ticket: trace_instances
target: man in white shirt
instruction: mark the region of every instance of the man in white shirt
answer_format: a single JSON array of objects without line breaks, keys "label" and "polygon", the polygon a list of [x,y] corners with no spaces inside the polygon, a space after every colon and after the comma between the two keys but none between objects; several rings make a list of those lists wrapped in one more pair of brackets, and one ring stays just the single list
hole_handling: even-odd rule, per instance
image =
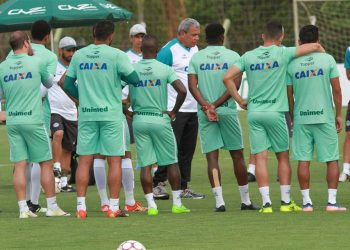
[{"label": "man in white shirt", "polygon": [[75,150],[76,146],[77,132],[77,111],[76,104],[62,89],[58,84],[58,82],[69,66],[71,59],[76,50],[77,46],[75,40],[70,37],[63,37],[59,43],[59,55],[56,73],[53,85],[48,91],[48,95],[51,108],[51,122],[50,127],[52,134],[52,146],[53,152],[54,170],[61,170],[61,192],[75,192],[74,188],[68,184],[67,176],[70,174],[71,153]]},{"label": "man in white shirt", "polygon": [[[176,138],[178,147],[178,162],[181,174],[181,190],[183,190],[181,197],[186,198],[200,199],[204,198],[204,194],[196,193],[187,186],[191,179],[191,164],[196,145],[198,129],[197,108],[197,103],[189,91],[185,100],[172,124]],[[191,58],[198,50],[197,43],[199,39],[200,31],[200,26],[199,22],[191,18],[185,18],[180,24],[178,28],[178,33],[177,37],[167,43],[159,52],[157,56],[157,60],[172,67],[181,81],[188,91],[188,77],[187,75],[189,63]],[[166,168],[158,167],[153,180],[154,188],[154,198],[164,199],[164,196],[158,197],[159,193],[164,193],[164,187],[162,187],[162,183],[166,178]],[[170,85],[168,88],[168,110],[172,110],[174,106],[177,94],[177,93]]]}]

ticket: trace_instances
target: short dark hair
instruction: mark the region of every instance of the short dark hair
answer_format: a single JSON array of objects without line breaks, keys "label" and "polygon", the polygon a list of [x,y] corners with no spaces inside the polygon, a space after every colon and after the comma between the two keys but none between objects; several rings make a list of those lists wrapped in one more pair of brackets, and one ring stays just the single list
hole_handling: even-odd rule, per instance
[{"label": "short dark hair", "polygon": [[210,23],[212,24],[208,24],[205,29],[206,39],[208,43],[214,43],[219,42],[223,34],[224,36],[225,31],[224,27],[219,23]]},{"label": "short dark hair", "polygon": [[29,38],[27,34],[23,31],[16,31],[12,33],[11,33],[9,41],[10,45],[12,50],[15,51],[19,49],[22,49],[24,45],[24,42],[27,41],[29,42]]},{"label": "short dark hair", "polygon": [[114,23],[110,21],[106,20],[104,20],[95,24],[94,28],[93,29],[93,34],[96,39],[102,41],[106,40],[108,36],[114,33]]},{"label": "short dark hair", "polygon": [[275,21],[271,21],[267,23],[265,27],[265,32],[264,34],[268,37],[266,38],[273,39],[278,39],[281,35],[283,32],[283,25],[279,22]]},{"label": "short dark hair", "polygon": [[318,41],[319,39],[319,34],[318,27],[317,27],[313,25],[306,25],[300,29],[299,36],[300,42],[304,44],[305,43],[313,43]]},{"label": "short dark hair", "polygon": [[159,45],[159,43],[157,37],[153,35],[147,34],[143,37],[141,48],[141,49],[143,53],[146,52],[157,53]]},{"label": "short dark hair", "polygon": [[31,35],[34,40],[38,40],[41,41],[43,40],[45,36],[49,35],[51,31],[51,27],[49,23],[44,20],[39,20],[35,22],[34,22],[31,29]]}]

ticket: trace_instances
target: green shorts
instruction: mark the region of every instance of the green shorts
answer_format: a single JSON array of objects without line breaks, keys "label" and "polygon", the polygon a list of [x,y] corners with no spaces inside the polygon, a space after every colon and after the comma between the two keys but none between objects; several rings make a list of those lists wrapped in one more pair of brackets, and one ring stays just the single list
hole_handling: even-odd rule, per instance
[{"label": "green shorts", "polygon": [[239,120],[236,113],[219,113],[219,122],[210,122],[202,111],[199,111],[198,114],[199,128],[202,153],[208,153],[221,148],[228,150],[238,150],[243,148],[243,143],[242,132]]},{"label": "green shorts", "polygon": [[256,154],[264,151],[270,149],[277,153],[278,152],[283,152],[289,150],[289,135],[284,112],[254,112],[250,111],[252,112],[248,112],[248,121],[251,153]]},{"label": "green shorts", "polygon": [[313,161],[314,145],[316,148],[316,153],[318,162],[325,162],[334,161],[339,159],[338,136],[336,131],[335,124],[333,123],[313,124],[295,124],[293,132],[293,141],[292,145],[293,153],[293,159],[300,161]]},{"label": "green shorts", "polygon": [[13,162],[17,162],[25,160],[29,162],[36,162],[38,163],[52,159],[51,143],[49,138],[48,133],[44,124],[22,124],[18,125],[7,125],[7,129],[10,147],[10,160]]},{"label": "green shorts", "polygon": [[177,158],[177,148],[176,139],[171,126],[171,122],[169,116],[164,114],[162,117],[149,116],[145,115],[133,115],[133,128],[136,147],[137,157],[138,163],[140,167],[144,167],[149,166],[156,163],[160,166],[164,166],[172,164],[177,163],[178,159]]},{"label": "green shorts", "polygon": [[125,132],[125,147],[126,151],[131,151],[130,144],[130,133],[128,123],[126,117],[124,117],[123,124],[124,122]]},{"label": "green shorts", "polygon": [[78,134],[77,153],[80,155],[87,155],[100,154],[106,156],[124,156],[126,148],[125,127],[123,120],[118,121],[78,121]]}]

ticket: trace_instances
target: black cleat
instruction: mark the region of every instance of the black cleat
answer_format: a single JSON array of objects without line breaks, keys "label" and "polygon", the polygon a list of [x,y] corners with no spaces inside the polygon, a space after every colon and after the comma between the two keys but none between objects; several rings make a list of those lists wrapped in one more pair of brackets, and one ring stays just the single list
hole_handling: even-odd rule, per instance
[{"label": "black cleat", "polygon": [[257,206],[253,203],[252,203],[249,205],[242,203],[241,205],[241,209],[242,211],[247,210],[258,210],[261,208]]},{"label": "black cleat", "polygon": [[65,185],[67,186],[61,187],[60,191],[63,192],[76,192],[76,189],[70,185],[69,184]]},{"label": "black cleat", "polygon": [[216,212],[225,212],[226,210],[225,205],[221,205],[220,207],[215,208],[214,212],[215,211]]},{"label": "black cleat", "polygon": [[248,172],[248,182],[255,182],[256,180],[256,178],[254,174]]}]

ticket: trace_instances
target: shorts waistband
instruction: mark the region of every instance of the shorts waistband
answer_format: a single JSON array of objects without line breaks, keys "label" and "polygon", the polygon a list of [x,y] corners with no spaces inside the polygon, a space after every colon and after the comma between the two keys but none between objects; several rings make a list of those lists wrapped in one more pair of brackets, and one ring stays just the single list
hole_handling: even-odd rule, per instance
[{"label": "shorts waistband", "polygon": [[137,115],[148,116],[163,117],[164,113],[162,112],[163,113],[156,112],[140,111],[134,111],[134,114]]}]

